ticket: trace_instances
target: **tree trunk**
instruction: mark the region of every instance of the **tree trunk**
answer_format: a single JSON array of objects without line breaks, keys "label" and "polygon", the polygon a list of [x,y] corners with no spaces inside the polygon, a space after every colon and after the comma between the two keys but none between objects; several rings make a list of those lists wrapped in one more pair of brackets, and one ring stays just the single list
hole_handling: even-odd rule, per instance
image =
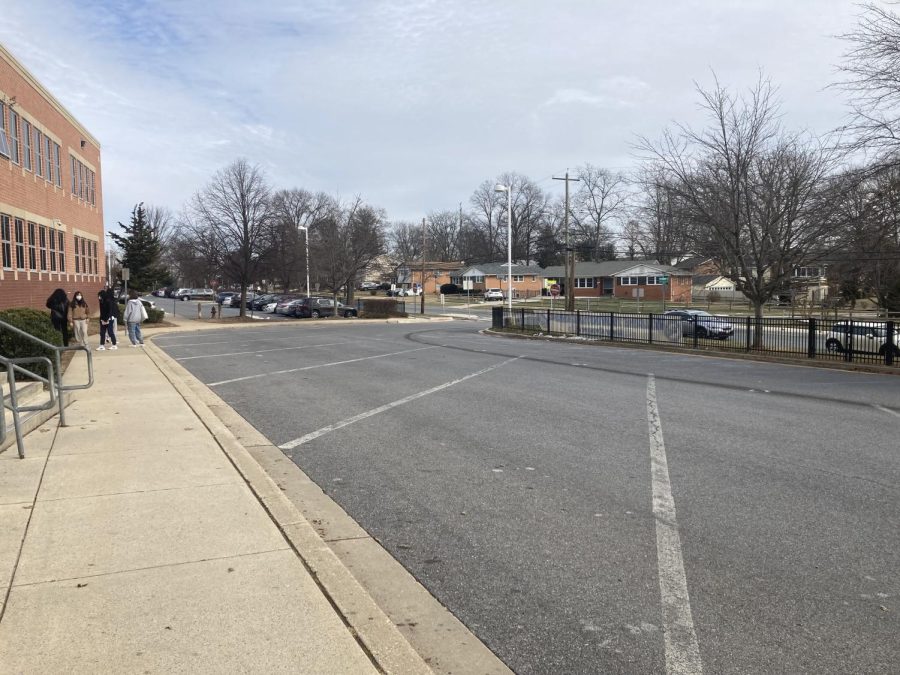
[{"label": "tree trunk", "polygon": [[754,316],[752,348],[759,351],[762,347],[763,337],[763,303],[759,301],[753,301]]}]

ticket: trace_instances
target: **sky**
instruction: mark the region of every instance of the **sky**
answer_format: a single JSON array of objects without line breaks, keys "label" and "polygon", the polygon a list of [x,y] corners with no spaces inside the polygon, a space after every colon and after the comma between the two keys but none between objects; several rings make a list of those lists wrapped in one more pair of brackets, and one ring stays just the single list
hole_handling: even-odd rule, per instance
[{"label": "sky", "polygon": [[479,184],[509,170],[525,174],[550,193],[563,192],[563,183],[550,178],[587,163],[625,172],[637,165],[637,137],[656,138],[674,122],[703,126],[696,86],[710,87],[714,77],[737,92],[751,87],[763,72],[780,90],[784,127],[826,133],[846,121],[845,95],[830,87],[847,45],[835,36],[854,28],[860,6],[845,0],[449,0],[216,0],[0,0],[0,40],[101,143],[104,218],[107,230],[126,220],[138,201],[177,211],[216,171],[241,157],[261,166],[274,188],[304,188],[349,198],[359,195],[395,220],[418,221],[432,211],[464,207]]}]

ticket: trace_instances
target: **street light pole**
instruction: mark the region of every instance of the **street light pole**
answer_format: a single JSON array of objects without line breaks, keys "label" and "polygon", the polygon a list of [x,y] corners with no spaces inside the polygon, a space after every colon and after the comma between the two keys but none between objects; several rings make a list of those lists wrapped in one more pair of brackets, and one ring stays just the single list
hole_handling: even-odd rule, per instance
[{"label": "street light pole", "polygon": [[507,196],[507,228],[508,232],[507,241],[507,298],[510,321],[512,316],[512,242],[511,219],[511,185],[501,185],[499,184],[495,186],[495,192],[506,192]]},{"label": "street light pole", "polygon": [[304,231],[305,235],[305,243],[306,265],[306,287],[307,297],[310,298],[310,287],[309,264],[309,237],[308,226],[298,226],[298,228]]}]

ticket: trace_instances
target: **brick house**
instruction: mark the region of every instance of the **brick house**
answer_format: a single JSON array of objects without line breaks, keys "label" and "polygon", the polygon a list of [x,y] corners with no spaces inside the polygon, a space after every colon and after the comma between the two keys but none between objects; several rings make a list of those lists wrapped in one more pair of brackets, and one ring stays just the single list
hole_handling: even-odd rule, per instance
[{"label": "brick house", "polygon": [[99,142],[4,47],[0,44],[0,308],[21,307],[44,308],[47,297],[57,288],[62,288],[70,294],[77,289],[82,291],[96,312],[96,294],[106,283]]},{"label": "brick house", "polygon": [[[483,293],[485,289],[500,288],[506,295],[509,284],[507,280],[507,263],[480,263],[457,269],[450,282],[457,284],[462,289],[468,286],[473,294],[478,293]],[[512,280],[513,297],[524,298],[542,295],[544,269],[535,265],[520,265],[513,263],[511,272]]]},{"label": "brick house", "polygon": [[[451,276],[465,264],[461,261],[449,262],[427,261],[424,263],[425,271],[424,290],[426,294],[438,294],[441,285],[451,283]],[[422,285],[422,262],[406,262],[397,267],[397,284],[403,288],[417,288]]]},{"label": "brick house", "polygon": [[[661,300],[665,297],[666,301],[690,303],[691,297],[692,274],[673,266],[659,264],[654,261],[615,260],[598,262],[576,262],[574,273],[575,286],[574,291],[575,297],[614,297],[626,299],[637,297],[636,290],[644,300]],[[546,269],[544,273],[544,283],[546,288],[555,283],[560,284],[562,295],[566,294],[565,271],[563,266],[553,266]]]}]

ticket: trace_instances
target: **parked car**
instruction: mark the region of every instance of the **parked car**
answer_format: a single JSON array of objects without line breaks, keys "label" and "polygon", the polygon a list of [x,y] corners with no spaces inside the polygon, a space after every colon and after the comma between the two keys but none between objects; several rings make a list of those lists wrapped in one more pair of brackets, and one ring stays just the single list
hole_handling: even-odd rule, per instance
[{"label": "parked car", "polygon": [[339,302],[335,305],[332,298],[320,297],[313,296],[309,298],[301,298],[299,302],[294,306],[294,311],[293,315],[298,318],[317,318],[337,315],[346,318],[353,318],[358,316],[356,308]]},{"label": "parked car", "polygon": [[248,302],[248,307],[255,311],[262,311],[266,305],[275,300],[278,296],[274,294],[261,294],[253,298],[252,301]]},{"label": "parked car", "polygon": [[183,301],[189,301],[193,299],[213,299],[215,295],[212,289],[206,288],[182,288],[175,292],[174,297]]},{"label": "parked car", "polygon": [[502,290],[498,288],[489,288],[484,291],[483,297],[484,301],[489,301],[504,300],[504,295]]},{"label": "parked car", "polygon": [[398,289],[397,296],[419,296],[423,293],[421,287],[417,287],[415,288],[404,288]]},{"label": "parked car", "polygon": [[277,300],[273,300],[267,303],[263,306],[262,311],[269,313],[275,313],[277,305]]},{"label": "parked car", "polygon": [[166,289],[162,288],[160,289],[155,290],[150,294],[156,297],[165,297],[165,295]]},{"label": "parked car", "polygon": [[826,350],[830,352],[843,352],[851,348],[855,352],[874,354],[885,356],[891,348],[895,357],[900,357],[900,339],[895,333],[892,345],[887,339],[887,327],[885,323],[879,322],[855,322],[844,321],[833,324],[825,343]]},{"label": "parked car", "polygon": [[277,302],[274,312],[276,314],[280,314],[294,316],[293,306],[302,299],[295,296],[282,296]]},{"label": "parked car", "polygon": [[226,300],[230,300],[230,298],[237,294],[237,292],[229,291],[223,291],[216,294],[215,299],[217,303],[224,305]]},{"label": "parked car", "polygon": [[665,312],[665,316],[680,317],[682,324],[682,336],[694,337],[695,326],[697,338],[711,338],[724,340],[729,338],[735,333],[729,317],[717,316],[703,310],[683,309],[676,309]]},{"label": "parked car", "polygon": [[359,287],[360,290],[365,291],[375,290],[379,288],[379,283],[374,282],[370,282],[362,282]]}]

